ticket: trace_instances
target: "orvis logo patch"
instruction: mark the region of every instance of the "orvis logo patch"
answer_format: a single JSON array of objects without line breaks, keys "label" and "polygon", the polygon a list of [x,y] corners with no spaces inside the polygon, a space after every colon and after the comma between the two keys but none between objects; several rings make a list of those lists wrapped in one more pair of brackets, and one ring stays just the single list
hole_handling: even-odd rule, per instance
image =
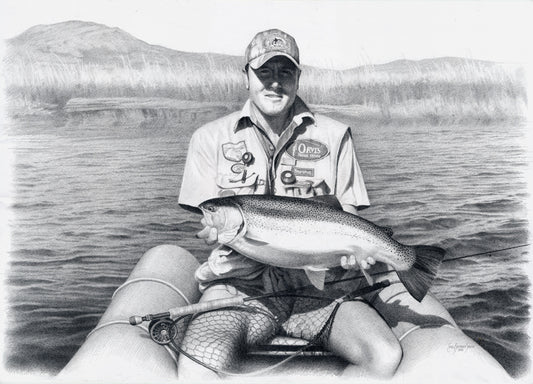
[{"label": "orvis logo patch", "polygon": [[297,160],[310,160],[314,161],[319,160],[327,156],[329,152],[328,147],[324,144],[320,142],[314,140],[308,139],[303,139],[301,140],[297,140],[291,144],[290,144],[286,151],[289,155]]}]

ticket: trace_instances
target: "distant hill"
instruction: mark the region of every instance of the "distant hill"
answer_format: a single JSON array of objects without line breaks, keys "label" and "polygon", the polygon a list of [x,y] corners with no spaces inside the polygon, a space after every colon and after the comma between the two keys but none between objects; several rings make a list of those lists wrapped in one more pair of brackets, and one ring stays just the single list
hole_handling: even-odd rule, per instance
[{"label": "distant hill", "polygon": [[[181,66],[185,65],[192,69],[197,68],[206,68],[206,62],[211,66],[239,70],[243,65],[244,60],[242,56],[238,56],[210,53],[195,53],[178,51],[145,42],[118,28],[113,28],[99,23],[80,21],[68,21],[49,25],[37,25],[30,28],[21,34],[6,41],[7,45],[7,60],[28,59],[36,63],[51,63],[49,62],[98,64],[105,67],[128,66],[135,68],[143,67],[147,64],[154,64],[164,66],[176,65]],[[370,70],[380,72],[401,73],[415,70],[426,71],[440,68],[444,66],[459,67],[468,62],[483,66],[495,65],[489,62],[476,60],[452,57],[418,60],[398,60],[385,64],[367,65],[341,71],[345,73],[366,71]],[[336,72],[335,70],[314,68],[308,66],[305,71]]]},{"label": "distant hill", "polygon": [[113,28],[97,23],[81,21],[68,21],[49,25],[37,25],[30,28],[21,34],[6,41],[7,49],[7,60],[12,60],[18,58],[28,58],[36,62],[53,62],[76,63],[81,62],[106,66],[128,65],[134,68],[150,64],[166,65],[175,64],[186,64],[193,67],[205,67],[206,61],[229,67],[239,68],[243,65],[241,57],[228,55],[209,53],[194,53],[177,51],[160,46],[147,43],[118,28]]},{"label": "distant hill", "polygon": [[497,65],[496,63],[488,61],[469,59],[458,57],[441,57],[437,58],[433,58],[418,60],[409,60],[405,59],[397,60],[388,63],[375,65],[369,65],[346,70],[349,71],[357,71],[371,68],[375,71],[396,73],[411,72],[414,70],[425,72],[442,69],[448,67],[453,68],[457,68],[465,66],[465,64],[473,65],[479,67],[485,67]]}]

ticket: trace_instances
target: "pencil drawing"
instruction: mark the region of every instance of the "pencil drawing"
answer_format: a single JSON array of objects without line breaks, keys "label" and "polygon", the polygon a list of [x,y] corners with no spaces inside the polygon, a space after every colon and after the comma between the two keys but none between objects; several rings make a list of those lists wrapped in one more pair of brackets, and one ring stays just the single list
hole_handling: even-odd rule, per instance
[{"label": "pencil drawing", "polygon": [[[245,55],[188,52],[148,43],[120,28],[80,19],[33,26],[7,40],[3,61],[6,118],[5,134],[13,155],[13,198],[7,208],[14,218],[7,224],[12,238],[6,276],[8,313],[5,327],[4,368],[9,373],[64,375],[68,381],[109,364],[108,370],[94,375],[126,382],[145,373],[147,380],[177,379],[176,355],[194,355],[195,341],[184,336],[189,321],[195,324],[191,332],[198,332],[201,319],[176,322],[152,314],[197,303],[202,273],[227,274],[225,262],[231,253],[217,253],[215,266],[210,228],[232,232],[221,244],[235,242],[245,231],[246,221],[239,216],[238,224],[229,229],[229,221],[244,211],[232,205],[224,225],[214,225],[205,205],[203,223],[194,209],[197,203],[184,202],[184,179],[189,144],[201,136],[193,132],[241,110],[254,90],[248,50]],[[366,219],[384,244],[428,244],[431,281],[425,281],[422,292],[413,285],[417,302],[424,298],[430,285],[431,299],[442,305],[446,314],[420,312],[399,299],[401,293],[385,298],[374,293],[392,281],[376,286],[367,271],[373,272],[374,258],[357,260],[360,273],[356,281],[368,281],[364,298],[373,297],[372,308],[386,308],[384,326],[405,331],[395,342],[402,350],[391,372],[382,377],[421,379],[416,367],[444,357],[458,368],[454,377],[444,365],[430,368],[437,375],[474,380],[489,375],[519,379],[529,375],[529,280],[524,267],[529,260],[526,175],[530,166],[524,140],[528,129],[526,75],[521,65],[462,57],[399,58],[385,63],[367,63],[346,69],[316,67],[300,62],[290,42],[273,40],[271,50],[286,44],[283,62],[279,55],[262,59],[280,66],[301,70],[296,99],[330,125],[334,119],[349,125],[370,202],[358,195],[360,206],[370,207],[357,213]],[[219,365],[206,357],[206,365],[217,373],[261,373],[291,377],[294,374],[336,378],[346,367],[345,355],[297,339],[270,344],[268,339],[239,354],[241,362]],[[287,143],[279,174],[293,198],[333,194],[335,183],[320,177],[317,162],[332,156],[332,143],[304,137]],[[217,178],[218,196],[259,193],[253,188],[267,188],[256,169],[261,160],[248,141],[222,141],[218,148],[229,171]],[[325,269],[315,265],[298,278],[323,290]],[[294,235],[280,226],[276,236],[257,238],[250,235],[246,248],[269,246],[277,238]],[[342,218],[350,214],[317,200],[308,206]],[[416,331],[435,341],[434,348],[412,344]],[[149,332],[130,325],[120,306],[129,306],[132,325],[151,320]],[[137,342],[147,350],[131,352],[126,360],[119,355]],[[274,371],[267,369],[288,356],[300,355]],[[249,304],[255,317],[267,310],[261,304]],[[106,363],[81,356],[97,355],[105,349]],[[318,247],[312,240],[317,230],[298,248]],[[410,318],[419,327],[407,330],[403,325]],[[202,197],[199,188],[186,197],[191,200]],[[349,254],[337,265],[346,272]],[[195,177],[208,178],[208,164]],[[178,338],[174,349],[159,345]],[[359,282],[349,291],[361,296]],[[383,373],[390,368],[385,363],[375,365]],[[408,268],[418,262],[413,250]],[[255,216],[269,216],[268,206]],[[316,227],[328,220],[306,223]],[[455,329],[465,337],[454,339]],[[206,143],[214,133],[202,135]]]}]

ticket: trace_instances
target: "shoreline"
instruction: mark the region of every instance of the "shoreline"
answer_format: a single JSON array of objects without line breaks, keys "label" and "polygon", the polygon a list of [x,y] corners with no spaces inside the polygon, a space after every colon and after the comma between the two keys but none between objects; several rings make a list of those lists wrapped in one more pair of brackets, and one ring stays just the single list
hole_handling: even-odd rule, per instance
[{"label": "shoreline", "polygon": [[[167,120],[189,118],[201,113],[219,116],[238,110],[242,107],[243,102],[200,101],[177,99],[162,97],[96,97],[92,98],[71,98],[63,105],[44,103],[28,103],[24,100],[14,99],[8,100],[6,104],[6,114],[8,118],[15,120],[35,117],[82,118],[111,118],[117,121],[146,120]],[[522,123],[527,121],[527,116],[523,108],[514,108],[512,112],[502,111],[491,111],[466,104],[460,106],[460,112],[453,107],[442,105],[436,109],[434,101],[417,100],[410,103],[405,103],[392,106],[385,112],[378,106],[369,106],[357,104],[342,105],[324,104],[308,104],[312,111],[323,114],[336,116],[342,119],[343,116],[355,119],[362,124],[375,126],[393,124],[428,124],[434,126],[449,124],[469,124]]]}]

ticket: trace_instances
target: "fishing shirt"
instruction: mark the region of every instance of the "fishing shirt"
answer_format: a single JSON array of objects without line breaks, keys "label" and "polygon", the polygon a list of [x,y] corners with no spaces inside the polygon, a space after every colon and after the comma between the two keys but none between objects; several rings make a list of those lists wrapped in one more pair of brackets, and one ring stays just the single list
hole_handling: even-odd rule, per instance
[{"label": "fishing shirt", "polygon": [[[190,208],[196,208],[204,201],[216,197],[251,194],[268,194],[306,198],[322,195],[334,195],[343,206],[350,205],[360,209],[370,205],[361,170],[358,163],[350,127],[326,116],[312,113],[304,102],[297,96],[292,107],[292,119],[275,146],[253,117],[249,99],[241,110],[206,124],[194,132],[190,141],[179,198],[179,205]],[[225,246],[218,246],[211,254],[206,262],[195,273],[201,289],[213,281],[232,278],[255,280],[264,273],[265,265],[247,258]]]}]

